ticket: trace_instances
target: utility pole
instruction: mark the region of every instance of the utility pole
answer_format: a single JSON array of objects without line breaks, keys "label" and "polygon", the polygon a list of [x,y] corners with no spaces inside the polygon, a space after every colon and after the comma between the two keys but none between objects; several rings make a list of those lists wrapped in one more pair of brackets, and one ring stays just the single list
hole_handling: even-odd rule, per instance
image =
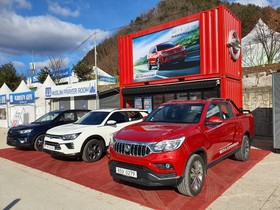
[{"label": "utility pole", "polygon": [[96,42],[96,30],[94,33],[94,47],[95,61],[94,72],[95,70],[95,75],[96,91],[96,109],[99,109],[99,102],[98,87],[98,74],[97,61],[97,57]]}]

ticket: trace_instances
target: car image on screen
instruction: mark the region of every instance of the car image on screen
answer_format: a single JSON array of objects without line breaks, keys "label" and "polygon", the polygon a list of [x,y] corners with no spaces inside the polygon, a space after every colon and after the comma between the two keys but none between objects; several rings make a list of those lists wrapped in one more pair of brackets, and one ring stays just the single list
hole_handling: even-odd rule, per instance
[{"label": "car image on screen", "polygon": [[174,43],[170,42],[165,42],[154,46],[150,49],[148,54],[147,56],[148,64],[147,62],[148,68],[150,71],[154,65],[155,66],[156,66],[158,70],[161,70],[165,65],[170,64],[175,62],[179,62],[183,63],[187,55],[186,56],[186,51],[184,46],[180,45],[175,45]]}]

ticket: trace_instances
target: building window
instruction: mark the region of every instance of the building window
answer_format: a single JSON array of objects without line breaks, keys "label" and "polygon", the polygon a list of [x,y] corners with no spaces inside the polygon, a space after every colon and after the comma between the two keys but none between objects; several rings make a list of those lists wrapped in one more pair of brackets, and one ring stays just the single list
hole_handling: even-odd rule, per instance
[{"label": "building window", "polygon": [[191,100],[195,100],[202,99],[202,93],[200,92],[190,92],[189,99]]}]

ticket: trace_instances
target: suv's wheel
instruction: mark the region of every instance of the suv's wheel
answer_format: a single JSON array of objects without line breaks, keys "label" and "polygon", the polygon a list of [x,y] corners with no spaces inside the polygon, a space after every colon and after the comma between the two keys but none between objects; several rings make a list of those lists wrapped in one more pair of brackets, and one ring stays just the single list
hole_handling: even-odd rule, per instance
[{"label": "suv's wheel", "polygon": [[235,153],[235,158],[238,160],[243,161],[247,161],[249,159],[250,151],[250,140],[248,136],[246,135],[244,135],[242,141],[241,147],[239,151]]},{"label": "suv's wheel", "polygon": [[162,66],[159,59],[156,60],[157,68],[159,70],[163,69],[162,68]]},{"label": "suv's wheel", "polygon": [[96,139],[90,139],[86,144],[83,150],[82,157],[82,159],[86,162],[94,162],[100,159],[101,158],[104,151],[104,147],[102,142]]},{"label": "suv's wheel", "polygon": [[150,70],[152,69],[152,66],[148,60],[147,66],[149,71]]},{"label": "suv's wheel", "polygon": [[34,149],[38,151],[42,151],[43,150],[44,138],[44,136],[46,135],[42,134],[37,137],[36,138],[34,142]]},{"label": "suv's wheel", "polygon": [[190,196],[194,196],[198,195],[201,191],[204,183],[205,173],[205,165],[203,160],[200,155],[195,154],[190,157],[188,161],[184,172],[183,177],[180,183],[177,187],[178,191],[182,194]]}]

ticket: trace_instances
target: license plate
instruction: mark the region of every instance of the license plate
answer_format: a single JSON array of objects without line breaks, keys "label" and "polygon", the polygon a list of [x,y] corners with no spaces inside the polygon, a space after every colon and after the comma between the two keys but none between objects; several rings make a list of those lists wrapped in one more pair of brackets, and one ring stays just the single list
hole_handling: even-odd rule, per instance
[{"label": "license plate", "polygon": [[119,174],[129,177],[137,178],[137,171],[126,169],[118,167],[116,167],[116,173]]},{"label": "license plate", "polygon": [[51,150],[55,150],[55,147],[50,145],[44,145],[44,149]]}]

